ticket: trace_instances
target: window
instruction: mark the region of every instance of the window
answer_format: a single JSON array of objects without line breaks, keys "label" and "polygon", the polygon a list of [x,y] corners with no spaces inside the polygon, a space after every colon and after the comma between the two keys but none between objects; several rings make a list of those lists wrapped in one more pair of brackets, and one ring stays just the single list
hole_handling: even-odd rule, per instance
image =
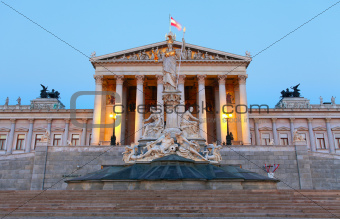
[{"label": "window", "polygon": [[60,146],[61,145],[61,141],[62,135],[60,134],[54,134],[53,145],[56,146]]},{"label": "window", "polygon": [[75,146],[79,145],[79,134],[72,134],[72,137],[71,141],[73,146]]},{"label": "window", "polygon": [[325,141],[324,138],[324,134],[316,134],[317,148],[322,149],[326,149]]},{"label": "window", "polygon": [[340,137],[336,137],[335,140],[335,142],[338,148],[340,149]]},{"label": "window", "polygon": [[16,150],[23,150],[25,138],[25,134],[18,134],[17,137]]},{"label": "window", "polygon": [[280,134],[280,145],[288,145],[288,134]]},{"label": "window", "polygon": [[6,139],[6,135],[4,134],[0,134],[0,150],[4,150],[5,148]]},{"label": "window", "polygon": [[264,133],[260,136],[262,136],[262,145],[269,145],[270,141],[270,134],[268,133]]},{"label": "window", "polygon": [[335,137],[334,135],[335,139],[335,144],[339,150],[340,148],[340,134],[335,133]]},{"label": "window", "polygon": [[35,147],[37,144],[37,143],[41,141],[43,134],[36,134],[35,143]]}]

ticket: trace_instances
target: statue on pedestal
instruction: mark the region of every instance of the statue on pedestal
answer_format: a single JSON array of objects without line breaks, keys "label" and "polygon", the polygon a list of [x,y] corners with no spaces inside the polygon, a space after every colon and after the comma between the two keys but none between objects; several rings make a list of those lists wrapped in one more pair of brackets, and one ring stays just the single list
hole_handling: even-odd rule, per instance
[{"label": "statue on pedestal", "polygon": [[46,134],[43,134],[41,138],[41,142],[49,142],[50,140],[50,133],[47,129],[45,133]]},{"label": "statue on pedestal", "polygon": [[[147,144],[147,150],[144,154],[140,155],[140,158],[147,158],[147,160],[152,160],[163,156],[170,153],[170,151],[169,150],[172,145],[175,148],[179,147],[174,143],[174,139],[172,137],[171,139],[171,134],[169,132],[165,132],[160,138],[155,141],[149,142]],[[156,145],[159,143],[161,143],[160,145]]]},{"label": "statue on pedestal", "polygon": [[331,101],[332,105],[335,105],[335,98],[337,98],[332,96]]},{"label": "statue on pedestal", "polygon": [[7,97],[5,102],[5,106],[8,106],[9,104],[9,97]]},{"label": "statue on pedestal", "polygon": [[[164,130],[164,120],[161,113],[156,113],[156,109],[153,108],[155,107],[151,107],[150,110],[151,114],[148,119],[143,120],[144,126],[144,133],[142,138],[158,138],[163,130]],[[144,124],[147,122],[151,120],[152,122]]]},{"label": "statue on pedestal", "polygon": [[222,146],[221,145],[217,145],[217,144],[215,141],[213,144],[209,144],[207,147],[207,150],[202,153],[205,153],[205,158],[210,161],[216,162],[220,162],[222,159],[222,155],[221,157],[220,151],[222,148]]},{"label": "statue on pedestal", "polygon": [[177,155],[190,159],[196,160],[196,158],[199,158],[205,160],[207,159],[204,157],[199,153],[200,147],[198,143],[194,141],[190,141],[186,138],[184,137],[182,132],[180,133],[176,133],[176,136],[177,142],[179,145],[178,151],[176,153]]},{"label": "statue on pedestal", "polygon": [[320,98],[320,105],[324,104],[323,103],[323,99],[320,95],[319,100]]},{"label": "statue on pedestal", "polygon": [[[199,119],[193,116],[191,113],[193,111],[193,107],[189,107],[189,108],[182,116],[182,118],[180,124],[180,128],[183,132],[183,135],[188,138],[199,138],[201,137],[199,133]],[[190,121],[193,120],[195,121]]]},{"label": "statue on pedestal", "polygon": [[18,104],[16,105],[21,106],[21,99],[22,98],[18,97],[17,102]]},{"label": "statue on pedestal", "polygon": [[164,91],[172,91],[177,89],[177,78],[176,73],[177,75],[176,68],[176,58],[178,58],[178,55],[174,49],[173,51],[173,43],[175,39],[175,35],[171,32],[170,33],[166,35],[166,38],[168,47],[164,55],[163,62],[163,81]]},{"label": "statue on pedestal", "polygon": [[137,154],[137,153],[136,149],[138,148],[138,144],[132,143],[131,146],[127,146],[125,147],[125,151],[121,154],[123,154],[123,160],[125,163],[129,163],[130,162],[138,159],[140,157]]},{"label": "statue on pedestal", "polygon": [[302,135],[298,134],[298,131],[296,130],[294,130],[293,142],[301,141],[305,141],[304,137]]}]

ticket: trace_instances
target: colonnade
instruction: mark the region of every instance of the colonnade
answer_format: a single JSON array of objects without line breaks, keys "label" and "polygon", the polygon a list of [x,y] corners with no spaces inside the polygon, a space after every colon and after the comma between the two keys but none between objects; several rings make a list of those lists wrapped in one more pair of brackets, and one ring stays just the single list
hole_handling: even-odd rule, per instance
[{"label": "colonnade", "polygon": [[[25,134],[24,145],[24,152],[27,153],[31,152],[32,146],[32,141],[34,138],[34,118],[30,118],[29,120],[28,118],[29,124],[28,130],[24,131],[20,129],[16,131],[16,125],[17,119],[10,119],[11,125],[8,136],[7,135],[6,142],[6,154],[11,154],[13,153],[13,149],[15,149],[16,144],[15,133],[20,134]],[[86,145],[86,140],[88,128],[87,126],[88,120],[87,118],[83,118],[82,121],[82,127],[80,137],[80,145],[82,146]],[[67,145],[67,141],[69,138],[69,127],[70,119],[68,118],[63,120],[65,120],[65,127],[63,130],[62,142],[61,146],[65,146]],[[52,126],[52,120],[54,119],[48,118],[47,120],[46,118],[47,125],[46,132],[47,130],[50,134],[50,142],[48,142],[48,145],[53,145]],[[39,130],[38,132],[41,134],[45,134],[45,130]],[[43,120],[40,118],[36,119],[39,120]],[[56,119],[59,120],[61,119]]]},{"label": "colonnade", "polygon": [[[221,142],[225,141],[227,133],[227,124],[224,120],[223,115],[223,111],[225,114],[227,101],[226,98],[226,81],[227,75],[217,75],[216,80],[217,78],[219,86],[215,88],[215,96],[218,97],[215,101],[215,109],[219,109],[216,124],[217,141]],[[206,98],[214,98],[206,96],[205,85],[207,75],[197,75],[198,93],[197,103],[201,108],[203,105],[204,110],[200,110],[199,116],[198,116],[201,122],[200,125],[201,136],[207,139],[207,127],[206,104]],[[92,131],[92,145],[99,145],[100,141],[100,127],[95,125],[100,123],[103,104],[99,94],[95,96],[93,118],[94,125]],[[239,94],[239,99],[238,101],[241,106],[247,106],[246,83],[247,76],[243,75],[239,75],[236,80],[235,86],[238,86]],[[251,144],[250,140],[250,136],[248,112],[241,114],[241,127],[242,133],[240,133],[243,144],[247,145]],[[136,83],[136,107],[144,103],[143,86],[145,78],[145,75],[135,75]],[[136,143],[140,139],[143,133],[143,120],[144,115],[136,112],[135,117],[135,129],[134,138]],[[163,105],[162,95],[163,89],[163,75],[155,75],[157,82],[157,105]],[[185,105],[185,85],[186,75],[180,75],[178,81],[178,89],[182,92],[181,99],[181,104]],[[116,91],[119,96],[124,99],[123,87],[124,75],[116,75]],[[121,135],[125,132],[121,125],[115,127],[115,133],[117,142],[124,144],[124,140]],[[96,91],[98,94],[102,92],[103,76],[101,75],[95,75]],[[182,107],[181,111],[184,111],[184,106],[180,106]]]},{"label": "colonnade", "polygon": [[[325,118],[326,130],[327,137],[328,143],[328,149],[330,153],[334,153],[336,152],[335,148],[335,144],[331,127],[330,122],[331,122],[331,118]],[[315,135],[314,136],[313,126],[312,124],[313,118],[306,118],[307,122],[309,139],[310,144],[310,148],[313,152],[317,151]],[[260,136],[260,132],[259,128],[260,118],[253,118],[254,121],[255,145],[262,145]],[[279,138],[277,130],[277,119],[279,118],[271,118],[272,125],[272,129],[274,145],[280,145]],[[289,118],[289,127],[290,125],[289,132],[289,144],[291,145],[295,144],[293,142],[294,136],[295,124],[294,122],[296,118]]]}]

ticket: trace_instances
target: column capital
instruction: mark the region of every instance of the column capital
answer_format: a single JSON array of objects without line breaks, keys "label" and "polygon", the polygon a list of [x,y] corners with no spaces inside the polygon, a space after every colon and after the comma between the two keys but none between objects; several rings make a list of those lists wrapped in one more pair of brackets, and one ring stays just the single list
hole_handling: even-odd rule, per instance
[{"label": "column capital", "polygon": [[70,120],[71,119],[67,118],[63,120],[65,120],[65,123],[69,124],[70,122]]},{"label": "column capital", "polygon": [[52,121],[52,120],[53,119],[49,118],[45,120],[49,123],[53,122]]},{"label": "column capital", "polygon": [[274,124],[277,120],[277,118],[271,118],[271,119]]},{"label": "column capital", "polygon": [[34,123],[34,118],[30,118],[29,120],[28,118],[29,123]]},{"label": "column capital", "polygon": [[218,75],[217,77],[219,85],[220,84],[225,84],[226,80],[226,77],[228,76],[224,75]]},{"label": "column capital", "polygon": [[163,84],[163,75],[155,75],[155,76],[157,80],[157,84]]},{"label": "column capital", "polygon": [[246,75],[238,75],[238,78],[239,84],[246,84],[246,80],[248,76]]},{"label": "column capital", "polygon": [[103,76],[101,75],[95,75],[93,76],[95,80],[95,83],[100,84],[104,83],[103,82]]},{"label": "column capital", "polygon": [[10,119],[10,121],[12,124],[15,123],[16,119]]},{"label": "column capital", "polygon": [[145,76],[143,75],[136,75],[135,77],[137,81],[137,84],[143,84],[144,82],[144,80]]},{"label": "column capital", "polygon": [[116,84],[118,84],[122,85],[124,82],[124,75],[115,75],[116,80]]},{"label": "column capital", "polygon": [[258,123],[260,119],[258,118],[254,118],[254,122],[257,123]]},{"label": "column capital", "polygon": [[290,120],[290,122],[294,122],[295,118],[289,118]]},{"label": "column capital", "polygon": [[197,75],[198,83],[201,84],[205,84],[205,79],[207,75],[205,74],[203,75]]},{"label": "column capital", "polygon": [[327,124],[328,123],[331,121],[331,118],[325,118]]},{"label": "column capital", "polygon": [[178,84],[184,84],[185,82],[186,75],[179,75],[178,82]]},{"label": "column capital", "polygon": [[313,120],[313,118],[307,118],[308,122],[312,122]]}]

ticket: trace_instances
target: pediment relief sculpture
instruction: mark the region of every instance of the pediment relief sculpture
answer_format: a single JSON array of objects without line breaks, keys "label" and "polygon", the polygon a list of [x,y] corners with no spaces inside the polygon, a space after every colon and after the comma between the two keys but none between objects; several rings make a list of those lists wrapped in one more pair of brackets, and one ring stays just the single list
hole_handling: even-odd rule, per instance
[{"label": "pediment relief sculpture", "polygon": [[[128,50],[114,53],[102,56],[91,56],[91,62],[104,61],[132,61],[136,62],[141,61],[150,61],[159,62],[164,61],[164,58],[169,48],[168,49],[167,41],[163,42],[149,45]],[[174,40],[172,49],[176,55],[176,60],[189,61],[232,61],[230,60],[239,61],[243,61],[250,62],[252,58],[245,56],[240,56],[232,54],[193,45],[184,43],[184,47],[182,49],[182,43]]]}]

